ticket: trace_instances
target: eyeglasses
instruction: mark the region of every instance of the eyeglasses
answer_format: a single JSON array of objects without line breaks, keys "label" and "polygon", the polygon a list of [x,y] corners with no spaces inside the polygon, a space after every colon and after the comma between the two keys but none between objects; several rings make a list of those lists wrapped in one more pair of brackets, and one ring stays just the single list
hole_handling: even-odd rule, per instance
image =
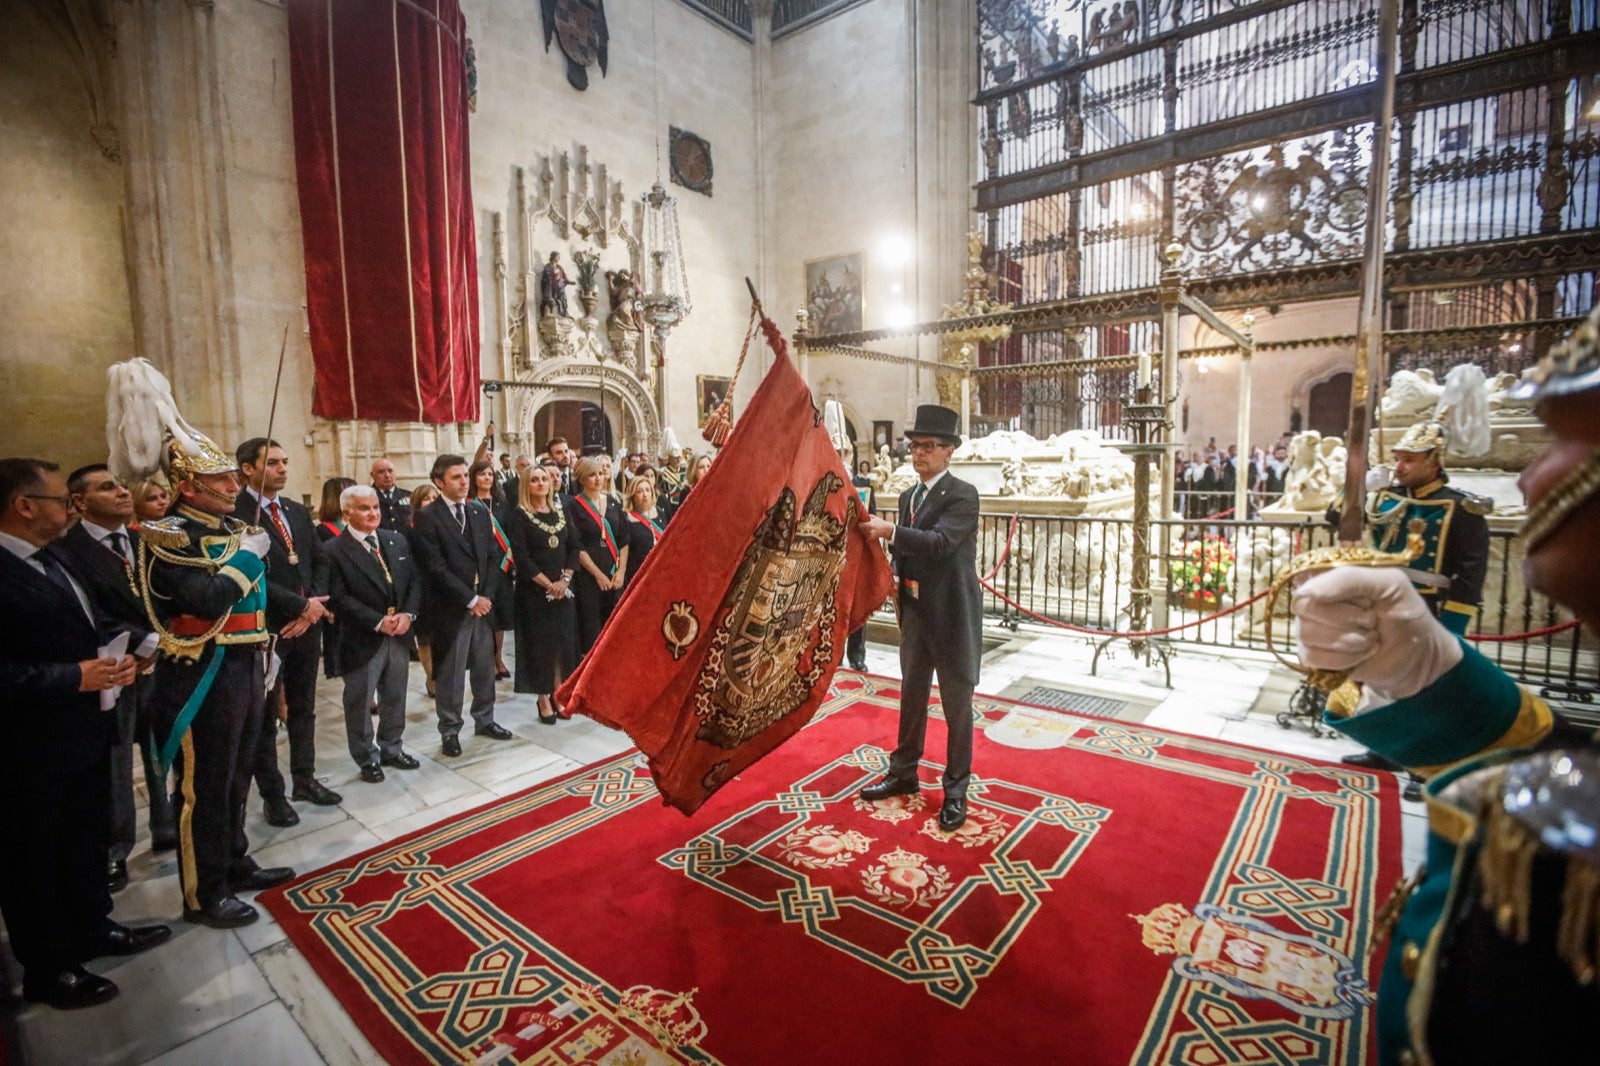
[{"label": "eyeglasses", "polygon": [[51,500],[59,503],[64,507],[70,507],[71,503],[71,495],[29,494],[22,494],[24,498],[32,499]]},{"label": "eyeglasses", "polygon": [[908,444],[909,449],[914,452],[926,452],[941,448],[951,447],[953,446],[942,441],[934,440],[910,440]]}]

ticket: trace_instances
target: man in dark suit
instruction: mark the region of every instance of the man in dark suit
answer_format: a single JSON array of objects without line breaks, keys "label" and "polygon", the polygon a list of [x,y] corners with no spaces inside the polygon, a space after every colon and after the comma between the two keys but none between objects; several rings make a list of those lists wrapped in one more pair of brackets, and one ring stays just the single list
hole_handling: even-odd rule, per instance
[{"label": "man in dark suit", "polygon": [[148,814],[153,850],[162,851],[177,847],[176,830],[164,774],[157,769],[147,705],[157,639],[144,608],[136,564],[138,536],[125,525],[133,516],[132,492],[100,462],[75,469],[66,480],[79,521],[61,539],[56,547],[70,557],[98,610],[130,632],[130,649],[142,666],[138,680],[123,690],[117,703],[115,740],[111,758],[111,842],[107,877],[112,893],[127,884],[127,860],[136,840],[133,764],[134,748],[139,751],[149,798]]},{"label": "man in dark suit", "polygon": [[545,452],[556,464],[558,472],[555,489],[564,496],[570,497],[580,488],[574,484],[571,474],[571,467],[576,458],[566,438],[557,436],[550,439],[547,443]]},{"label": "man in dark suit", "polygon": [[[377,491],[354,485],[341,493],[341,510],[347,526],[324,547],[329,579],[329,603],[334,616],[327,648],[328,674],[345,678],[343,701],[348,747],[364,781],[376,783],[384,780],[383,766],[416,770],[419,761],[402,750],[410,651],[406,637],[421,605],[421,583],[407,540],[400,534],[380,529],[381,511]],[[376,692],[379,718],[375,742],[370,709]]]},{"label": "man in dark suit", "polygon": [[944,801],[938,816],[939,828],[951,833],[965,823],[972,740],[972,695],[980,673],[982,601],[976,570],[976,531],[980,514],[977,489],[948,472],[949,460],[960,441],[958,412],[938,405],[920,405],[915,425],[905,433],[919,484],[900,495],[897,524],[871,516],[859,525],[866,534],[888,540],[898,580],[902,675],[899,738],[884,780],[862,789],[863,798],[872,801],[919,791],[917,770],[924,744],[931,678],[937,672],[948,738],[946,766],[943,776]]},{"label": "man in dark suit", "polygon": [[473,697],[471,712],[477,735],[509,740],[514,734],[494,721],[496,667],[493,631],[488,620],[495,599],[505,594],[490,512],[480,502],[468,500],[468,464],[461,455],[439,455],[431,471],[442,498],[416,516],[411,540],[423,578],[423,611],[433,644],[436,702],[442,753],[450,757],[462,753],[458,736],[463,724],[462,705],[466,675],[470,672]]},{"label": "man in dark suit", "polygon": [[137,669],[133,656],[104,657],[99,653],[107,633],[69,559],[51,544],[68,526],[70,498],[58,466],[36,459],[0,458],[0,730],[0,803],[9,814],[0,821],[0,904],[16,960],[23,966],[25,998],[64,1009],[94,1005],[117,996],[117,985],[84,969],[81,962],[101,956],[135,954],[169,938],[168,927],[129,928],[111,921],[105,868],[109,837],[110,756],[115,716],[101,709],[103,691],[133,683]]},{"label": "man in dark suit", "polygon": [[382,528],[405,535],[410,529],[410,493],[397,485],[394,465],[385,455],[373,460],[370,469],[372,487],[377,491],[382,515]]},{"label": "man in dark suit", "polygon": [[259,733],[253,768],[268,823],[279,827],[296,825],[300,819],[285,796],[285,783],[278,764],[277,747],[278,718],[274,710],[281,700],[286,707],[293,800],[324,806],[337,805],[343,798],[315,779],[315,698],[321,646],[321,621],[326,614],[326,575],[310,513],[303,505],[281,494],[288,477],[288,458],[277,442],[258,437],[244,441],[234,453],[247,488],[239,494],[234,518],[266,530],[271,540],[266,579],[269,626],[280,629],[275,651],[281,663],[275,689],[268,695],[266,718]]}]

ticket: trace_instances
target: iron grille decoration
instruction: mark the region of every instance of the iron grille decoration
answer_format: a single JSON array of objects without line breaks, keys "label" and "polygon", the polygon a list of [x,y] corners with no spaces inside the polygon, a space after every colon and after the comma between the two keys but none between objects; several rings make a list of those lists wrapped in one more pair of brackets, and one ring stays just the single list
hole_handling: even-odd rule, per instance
[{"label": "iron grille decoration", "polygon": [[[1349,298],[1359,292],[1374,130],[1378,0],[976,0],[979,85],[976,106],[977,201],[1002,298],[1014,305],[1012,337],[980,349],[979,405],[984,418],[1008,418],[1039,437],[1068,428],[1099,428],[1114,436],[1119,375],[1031,374],[1027,365],[1103,359],[1160,346],[1155,310],[1162,249],[1177,241],[1190,291],[1221,310]],[[1562,0],[1401,0],[1396,116],[1392,129],[1385,314],[1394,368],[1474,360],[1493,370],[1520,371],[1560,336],[1558,325],[1594,305],[1600,268],[1600,5]]]}]

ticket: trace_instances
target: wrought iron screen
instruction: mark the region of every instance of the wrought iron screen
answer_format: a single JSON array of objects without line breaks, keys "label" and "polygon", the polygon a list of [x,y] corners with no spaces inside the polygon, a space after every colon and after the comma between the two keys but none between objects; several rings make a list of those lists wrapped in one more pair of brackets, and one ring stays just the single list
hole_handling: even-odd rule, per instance
[{"label": "wrought iron screen", "polygon": [[[1159,345],[1154,319],[1161,250],[1176,241],[1191,290],[1214,306],[1241,308],[1349,297],[1358,293],[1374,132],[1379,0],[978,0],[977,198],[1003,299],[1041,314],[1028,316],[1010,340],[980,350],[980,402],[985,417],[1011,418],[1040,437],[1062,429],[1115,427],[1107,394],[1127,384],[1103,367],[1030,377],[1027,364],[1100,359]],[[1392,166],[1386,266],[1388,345],[1392,365],[1440,367],[1471,358],[1492,372],[1522,370],[1595,302],[1600,244],[1600,4],[1568,0],[1401,0],[1396,119],[1389,132]]]}]

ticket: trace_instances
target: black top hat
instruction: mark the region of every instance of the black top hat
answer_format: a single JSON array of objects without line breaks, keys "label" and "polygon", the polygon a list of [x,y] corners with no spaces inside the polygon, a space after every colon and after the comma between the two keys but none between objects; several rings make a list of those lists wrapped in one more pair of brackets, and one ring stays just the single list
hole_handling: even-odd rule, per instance
[{"label": "black top hat", "polygon": [[915,424],[904,432],[906,437],[937,437],[949,444],[959,445],[962,440],[959,432],[960,426],[960,418],[959,413],[949,408],[933,404],[924,404],[918,406]]}]

